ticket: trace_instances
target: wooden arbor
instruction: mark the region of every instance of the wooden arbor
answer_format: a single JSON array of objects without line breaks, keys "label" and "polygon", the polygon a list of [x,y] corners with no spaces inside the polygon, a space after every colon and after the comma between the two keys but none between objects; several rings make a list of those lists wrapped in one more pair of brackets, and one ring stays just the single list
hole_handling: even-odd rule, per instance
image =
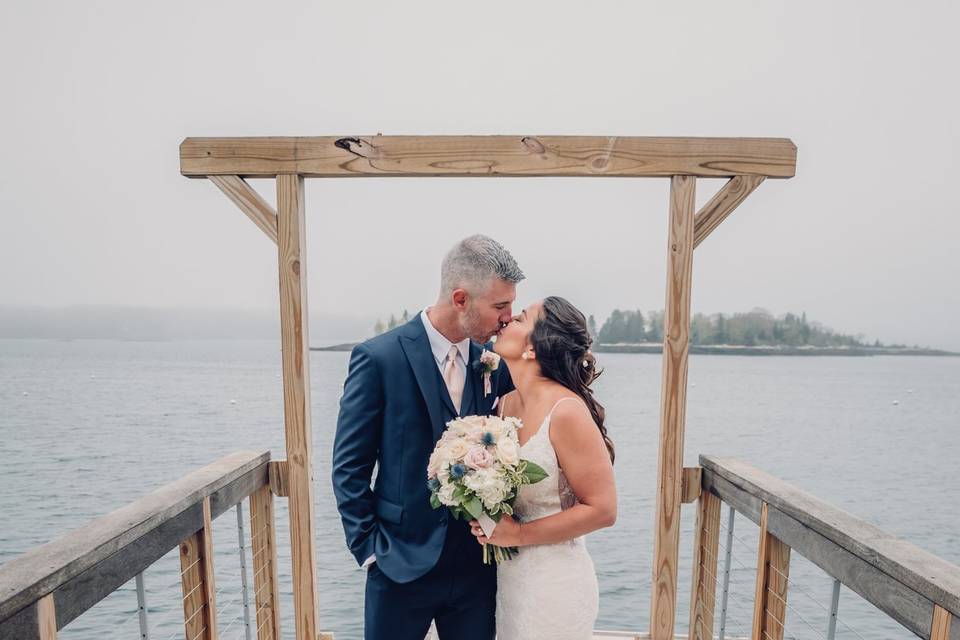
[{"label": "wooden arbor", "polygon": [[[668,640],[674,637],[685,414],[693,250],[766,178],[790,178],[795,174],[796,146],[788,139],[750,138],[670,138],[553,136],[377,136],[348,137],[188,138],[180,145],[181,173],[186,177],[210,179],[278,245],[285,424],[287,458],[285,483],[288,490],[297,639],[318,638],[313,512],[307,321],[304,195],[304,178],[383,177],[667,177],[671,179],[661,407],[650,635],[655,640]],[[696,177],[730,179],[699,212],[694,212]],[[276,178],[277,196],[276,212],[245,182],[244,178]]]}]

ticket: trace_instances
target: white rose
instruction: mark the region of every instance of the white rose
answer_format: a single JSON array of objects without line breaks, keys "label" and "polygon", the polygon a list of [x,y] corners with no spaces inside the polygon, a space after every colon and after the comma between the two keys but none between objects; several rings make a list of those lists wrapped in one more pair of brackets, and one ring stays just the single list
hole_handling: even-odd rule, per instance
[{"label": "white rose", "polygon": [[463,440],[454,440],[445,447],[448,459],[451,463],[453,462],[462,460],[469,450],[468,443]]},{"label": "white rose", "polygon": [[510,466],[518,464],[519,460],[519,446],[515,440],[511,438],[504,438],[497,443],[496,454],[498,461],[505,465]]}]

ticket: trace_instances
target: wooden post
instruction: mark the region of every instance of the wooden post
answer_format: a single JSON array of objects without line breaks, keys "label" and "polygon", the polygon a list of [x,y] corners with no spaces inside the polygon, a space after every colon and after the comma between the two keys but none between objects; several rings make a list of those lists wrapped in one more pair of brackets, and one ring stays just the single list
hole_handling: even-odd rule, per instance
[{"label": "wooden post", "polygon": [[252,564],[254,575],[254,599],[256,610],[257,640],[280,640],[280,623],[277,554],[275,535],[273,503],[273,495],[269,486],[264,486],[252,493],[249,498]]},{"label": "wooden post", "polygon": [[690,296],[692,269],[695,195],[695,177],[675,175],[671,179],[671,190],[662,379],[662,385],[653,568],[653,582],[651,592],[651,640],[673,640],[674,635],[677,589],[677,566],[679,543],[683,441],[684,434],[690,319]]},{"label": "wooden post", "polygon": [[297,640],[312,640],[317,637],[318,600],[316,589],[316,564],[314,530],[311,452],[311,422],[309,384],[309,358],[306,249],[304,203],[304,181],[302,176],[283,174],[277,176],[278,243],[284,411],[287,460],[293,588]]},{"label": "wooden post", "polygon": [[56,640],[57,636],[57,627],[55,606],[53,593],[43,597],[37,601],[37,610],[38,636],[39,640]]},{"label": "wooden post", "polygon": [[952,617],[951,613],[935,603],[933,612],[931,629],[930,634],[930,640],[949,640]]},{"label": "wooden post", "polygon": [[767,529],[768,509],[767,503],[763,503],[761,510],[761,517],[752,634],[752,640],[782,640],[784,633],[790,554],[790,547],[769,533]]},{"label": "wooden post", "polygon": [[720,516],[721,502],[719,498],[707,490],[700,494],[696,519],[689,631],[689,640],[711,640],[713,636],[713,627],[716,596]]},{"label": "wooden post", "polygon": [[217,628],[213,559],[212,526],[210,506],[210,500],[207,496],[203,501],[203,527],[183,541],[180,545],[181,577],[183,600],[185,635],[186,640],[217,640],[218,635]]}]

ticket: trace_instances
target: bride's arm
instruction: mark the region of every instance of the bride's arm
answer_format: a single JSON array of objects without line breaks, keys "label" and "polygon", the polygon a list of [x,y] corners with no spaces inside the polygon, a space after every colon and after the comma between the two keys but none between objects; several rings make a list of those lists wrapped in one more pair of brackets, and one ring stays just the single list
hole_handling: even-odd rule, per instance
[{"label": "bride's arm", "polygon": [[521,524],[508,517],[502,518],[490,540],[481,537],[480,541],[502,546],[520,546],[563,542],[614,524],[617,514],[616,489],[611,461],[603,439],[588,410],[582,404],[569,402],[559,405],[553,414],[549,434],[561,467],[578,500],[577,504],[556,514]]}]

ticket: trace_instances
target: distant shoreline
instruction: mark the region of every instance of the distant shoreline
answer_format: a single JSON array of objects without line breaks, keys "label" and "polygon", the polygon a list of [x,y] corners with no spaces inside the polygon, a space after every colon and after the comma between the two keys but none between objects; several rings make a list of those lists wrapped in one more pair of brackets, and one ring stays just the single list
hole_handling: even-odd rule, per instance
[{"label": "distant shoreline", "polygon": [[[911,348],[869,347],[815,347],[712,345],[690,345],[689,354],[704,355],[782,356],[856,356],[861,357],[883,355],[906,356],[960,356],[960,353],[934,349]],[[594,346],[593,351],[600,353],[623,353],[656,354],[662,353],[662,343],[639,343],[637,344],[601,344]],[[350,352],[358,343],[344,343],[323,347],[311,347],[310,351],[343,352]]]}]

